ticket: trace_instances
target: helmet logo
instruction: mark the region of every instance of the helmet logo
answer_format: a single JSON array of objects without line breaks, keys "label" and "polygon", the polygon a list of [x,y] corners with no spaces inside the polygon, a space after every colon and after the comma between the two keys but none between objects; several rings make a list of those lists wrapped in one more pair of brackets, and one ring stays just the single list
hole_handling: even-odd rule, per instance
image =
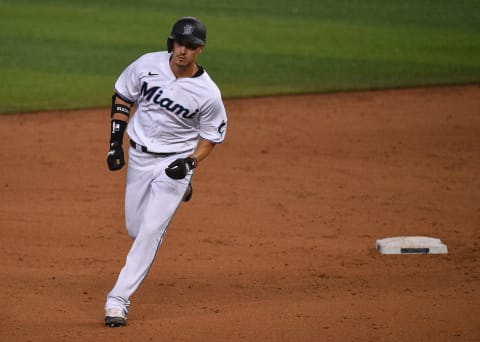
[{"label": "helmet logo", "polygon": [[184,26],[183,36],[184,35],[191,35],[193,32],[195,27],[192,25],[188,24]]}]

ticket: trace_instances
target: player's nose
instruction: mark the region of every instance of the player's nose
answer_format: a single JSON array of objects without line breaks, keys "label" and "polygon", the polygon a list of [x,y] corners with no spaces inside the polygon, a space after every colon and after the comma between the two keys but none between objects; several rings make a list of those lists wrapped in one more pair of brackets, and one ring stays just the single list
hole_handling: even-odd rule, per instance
[{"label": "player's nose", "polygon": [[184,54],[186,51],[186,47],[184,45],[180,45],[178,49],[178,51],[180,54]]}]

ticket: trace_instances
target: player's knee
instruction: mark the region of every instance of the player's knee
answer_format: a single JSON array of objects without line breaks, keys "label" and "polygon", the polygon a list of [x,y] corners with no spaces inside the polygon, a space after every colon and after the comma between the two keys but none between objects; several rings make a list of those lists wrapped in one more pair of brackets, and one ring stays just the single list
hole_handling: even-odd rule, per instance
[{"label": "player's knee", "polygon": [[134,239],[136,238],[138,234],[138,229],[137,231],[127,230],[129,236],[132,240],[136,240]]},{"label": "player's knee", "polygon": [[133,221],[126,220],[126,229],[128,234],[133,240],[137,237],[139,229],[138,228],[139,225],[137,224]]}]

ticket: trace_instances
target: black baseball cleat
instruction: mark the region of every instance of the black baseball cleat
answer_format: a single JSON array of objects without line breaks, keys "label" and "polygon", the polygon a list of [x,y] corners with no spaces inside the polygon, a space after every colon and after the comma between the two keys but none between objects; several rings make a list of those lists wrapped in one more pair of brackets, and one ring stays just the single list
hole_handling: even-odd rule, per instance
[{"label": "black baseball cleat", "polygon": [[188,202],[191,198],[193,193],[193,189],[191,183],[189,183],[189,184],[184,195],[183,200],[184,202]]},{"label": "black baseball cleat", "polygon": [[105,326],[109,327],[113,327],[126,326],[126,321],[124,318],[120,317],[114,317],[106,316],[105,319]]},{"label": "black baseball cleat", "polygon": [[112,308],[114,309],[108,309],[105,318],[105,326],[110,327],[114,327],[125,326],[127,318],[122,309]]}]

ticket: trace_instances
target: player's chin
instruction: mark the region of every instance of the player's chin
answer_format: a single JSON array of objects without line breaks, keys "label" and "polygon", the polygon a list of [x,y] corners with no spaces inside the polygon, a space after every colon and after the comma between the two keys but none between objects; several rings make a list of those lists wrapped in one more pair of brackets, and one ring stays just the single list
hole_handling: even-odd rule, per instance
[{"label": "player's chin", "polygon": [[177,59],[175,63],[177,67],[181,67],[183,68],[187,67],[191,65],[191,62],[188,61],[184,59],[180,59],[180,60]]}]

